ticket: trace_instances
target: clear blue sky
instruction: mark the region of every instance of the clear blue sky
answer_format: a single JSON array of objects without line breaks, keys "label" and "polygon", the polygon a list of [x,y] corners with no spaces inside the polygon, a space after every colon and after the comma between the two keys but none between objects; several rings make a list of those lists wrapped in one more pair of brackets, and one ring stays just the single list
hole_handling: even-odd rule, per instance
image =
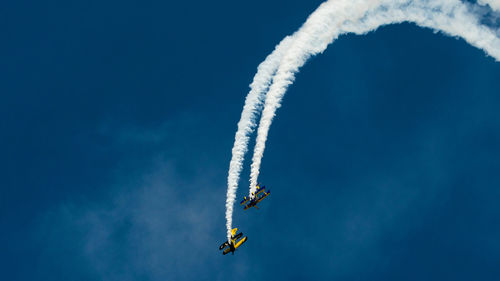
[{"label": "clear blue sky", "polygon": [[[244,3],[225,1],[51,1],[39,2],[9,1],[0,12],[2,28],[0,91],[0,179],[0,270],[3,280],[254,280],[499,280],[500,194],[500,64],[463,41],[447,37],[407,24],[385,27],[366,36],[344,36],[306,64],[290,88],[270,132],[260,178],[273,192],[258,210],[235,210],[234,222],[250,239],[234,256],[222,256],[217,248],[226,236],[224,217],[227,173],[235,130],[248,88],[257,66],[284,36],[293,33],[322,1],[253,1]],[[247,193],[249,170],[244,170],[238,197]]]}]

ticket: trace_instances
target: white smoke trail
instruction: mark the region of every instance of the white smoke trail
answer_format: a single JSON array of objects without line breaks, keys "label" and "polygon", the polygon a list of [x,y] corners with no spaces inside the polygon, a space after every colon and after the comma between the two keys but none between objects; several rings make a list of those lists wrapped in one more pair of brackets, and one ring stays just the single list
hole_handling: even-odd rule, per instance
[{"label": "white smoke trail", "polygon": [[251,167],[250,194],[254,193],[266,142],[269,128],[288,86],[293,83],[295,75],[310,57],[324,51],[339,35],[347,33],[364,34],[381,26],[393,23],[412,22],[420,26],[443,32],[448,35],[460,37],[473,46],[483,49],[489,55],[500,61],[500,40],[497,35],[497,31],[480,24],[479,20],[476,15],[470,12],[469,5],[456,0],[382,0],[378,1],[362,0],[331,0],[322,4],[314,13],[310,15],[306,22],[295,34],[295,39],[282,60],[273,78],[273,82],[268,91],[258,130],[256,145],[254,149],[253,162]]},{"label": "white smoke trail", "polygon": [[[259,126],[257,140],[251,167],[250,190],[249,195],[251,196],[256,190],[257,179],[259,174],[259,170],[269,127],[271,123],[274,112],[280,105],[281,96],[275,94],[277,86],[286,87],[293,82],[293,73],[287,73],[283,71],[284,66],[297,69],[305,63],[309,57],[323,51],[329,43],[324,40],[318,40],[323,30],[330,31],[332,38],[339,35],[341,25],[347,22],[357,22],[368,10],[373,9],[380,5],[381,1],[374,1],[344,0],[342,1],[329,1],[324,3],[314,12],[309,17],[304,25],[295,33],[295,40],[280,64],[280,68],[273,79],[273,89],[269,91],[266,97],[266,103]],[[309,40],[304,40],[304,35],[311,34]],[[284,80],[283,75],[289,76]],[[307,49],[307,52],[300,51]]]},{"label": "white smoke trail", "polygon": [[490,6],[492,10],[496,11],[500,11],[500,0],[478,0],[478,3],[483,5],[487,5],[486,4]]},{"label": "white smoke trail", "polygon": [[282,58],[292,41],[292,36],[287,36],[278,44],[273,52],[258,66],[258,70],[250,87],[251,89],[246,98],[245,103],[238,126],[232,151],[232,157],[228,174],[228,184],[226,206],[226,217],[227,237],[229,242],[231,236],[233,207],[237,190],[239,178],[241,172],[245,154],[248,146],[249,136],[253,131],[256,125],[256,118],[262,107],[264,96],[269,86]]}]

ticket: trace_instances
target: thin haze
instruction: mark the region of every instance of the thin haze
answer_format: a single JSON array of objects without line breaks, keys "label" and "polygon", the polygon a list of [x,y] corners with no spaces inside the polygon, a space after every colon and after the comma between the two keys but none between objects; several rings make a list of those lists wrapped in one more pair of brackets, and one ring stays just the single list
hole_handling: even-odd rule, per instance
[{"label": "thin haze", "polygon": [[[470,44],[483,50],[498,61],[500,57],[500,42],[496,31],[481,24],[479,16],[470,11],[469,5],[456,0],[419,1],[397,0],[393,1],[385,0],[333,0],[324,3],[310,16],[302,27],[290,37],[286,37],[275,50],[260,66],[252,84],[252,89],[247,98],[240,122],[238,125],[228,179],[228,186],[226,208],[227,229],[229,238],[232,225],[232,213],[239,177],[248,143],[248,136],[253,130],[255,126],[254,120],[261,106],[263,93],[268,89],[264,107],[259,125],[251,169],[250,184],[250,195],[255,189],[269,128],[288,86],[293,83],[295,76],[301,66],[312,56],[322,52],[340,35],[348,33],[364,34],[384,25],[405,22],[412,22],[422,27],[431,28],[451,36],[461,37]],[[489,4],[492,9],[497,9],[497,1],[485,0],[480,4]],[[267,68],[261,68],[264,64],[272,66],[271,71]],[[287,44],[287,48],[279,48],[282,44]]]}]

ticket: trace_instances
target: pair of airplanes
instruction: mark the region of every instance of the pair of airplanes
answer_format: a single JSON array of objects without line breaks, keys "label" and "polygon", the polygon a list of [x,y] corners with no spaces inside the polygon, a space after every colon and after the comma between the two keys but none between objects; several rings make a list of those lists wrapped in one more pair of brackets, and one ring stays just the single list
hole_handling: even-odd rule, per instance
[{"label": "pair of airplanes", "polygon": [[[226,241],[220,245],[219,250],[223,250],[222,254],[225,255],[231,252],[234,256],[234,251],[239,248],[242,244],[246,242],[248,238],[246,236],[242,238],[243,232],[236,234],[238,228],[234,228],[231,232],[231,237],[230,241]],[[257,210],[257,204],[259,203],[270,194],[270,190],[266,191],[263,185],[262,189],[258,183],[256,190],[250,198],[244,197],[240,204],[240,205],[244,206],[244,211],[254,206]]]}]

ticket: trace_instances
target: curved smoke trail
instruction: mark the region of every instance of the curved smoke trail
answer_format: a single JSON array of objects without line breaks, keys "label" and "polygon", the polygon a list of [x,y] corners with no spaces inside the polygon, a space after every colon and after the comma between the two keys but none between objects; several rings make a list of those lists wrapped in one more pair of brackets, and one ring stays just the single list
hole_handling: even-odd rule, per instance
[{"label": "curved smoke trail", "polygon": [[258,70],[250,87],[251,89],[246,98],[245,103],[238,126],[232,151],[232,157],[228,174],[228,184],[226,206],[226,217],[227,237],[229,242],[231,236],[233,207],[236,195],[236,191],[238,186],[239,177],[241,172],[245,154],[248,146],[249,136],[253,131],[256,125],[256,117],[262,108],[264,96],[269,86],[283,56],[291,44],[292,40],[292,36],[287,36],[278,44],[273,52],[258,66]]},{"label": "curved smoke trail", "polygon": [[[310,57],[324,51],[339,35],[348,33],[363,34],[374,30],[381,26],[394,23],[409,22],[438,31],[451,36],[460,37],[470,44],[483,50],[500,62],[500,41],[497,30],[493,30],[480,23],[479,16],[471,12],[471,4],[466,4],[456,0],[382,0],[378,1],[368,0],[331,0],[324,3],[314,12],[309,17],[305,23],[294,35],[294,41],[283,58],[274,76],[270,78],[273,82],[268,91],[258,130],[256,145],[254,149],[253,162],[251,167],[250,194],[254,192],[259,174],[260,166],[270,125],[289,85],[293,83],[295,75]],[[490,5],[492,9],[496,9],[494,0],[481,0]]]},{"label": "curved smoke trail", "polygon": [[500,11],[500,1],[498,0],[478,0],[478,3],[484,5],[489,5],[492,10],[496,11]]}]

